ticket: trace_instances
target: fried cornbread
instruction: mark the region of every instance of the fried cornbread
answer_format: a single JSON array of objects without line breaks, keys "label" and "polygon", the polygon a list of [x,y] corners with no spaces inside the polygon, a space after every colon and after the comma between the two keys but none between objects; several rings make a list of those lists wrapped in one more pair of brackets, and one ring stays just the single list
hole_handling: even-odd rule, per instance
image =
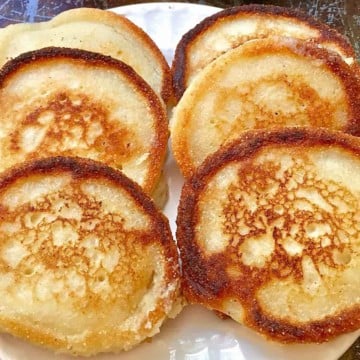
[{"label": "fried cornbread", "polygon": [[177,221],[177,242],[180,249],[183,274],[183,291],[189,302],[201,304],[210,309],[219,311],[273,340],[284,342],[324,342],[334,337],[360,328],[360,203],[360,140],[356,137],[326,129],[304,128],[281,129],[250,131],[207,159],[183,187]]},{"label": "fried cornbread", "polygon": [[153,191],[159,179],[166,153],[168,134],[167,116],[162,102],[146,82],[124,63],[106,56],[77,49],[59,48],[47,48],[23,54],[7,63],[0,72],[0,154],[1,160],[0,171],[8,168],[17,163],[41,157],[58,156],[80,156],[103,162],[122,171],[129,177],[135,180],[149,194]]},{"label": "fried cornbread", "polygon": [[58,352],[87,356],[101,352],[128,350],[145,339],[156,334],[164,320],[173,313],[173,305],[178,306],[179,270],[177,249],[172,237],[168,222],[138,185],[119,172],[98,162],[77,158],[56,157],[36,161],[17,166],[0,176],[0,205],[1,209],[0,228],[1,239],[0,244],[0,330]]},{"label": "fried cornbread", "polygon": [[324,127],[348,132],[354,135],[360,135],[360,82],[353,69],[334,53],[303,41],[285,37],[273,37],[249,41],[219,57],[200,72],[187,89],[175,109],[171,121],[171,132],[173,152],[183,174],[187,177],[211,154],[217,150],[225,143],[237,137],[245,130],[286,126],[305,126]]},{"label": "fried cornbread", "polygon": [[177,46],[172,67],[174,89],[176,98],[179,100],[185,90],[198,73],[208,64],[227,51],[253,39],[264,38],[272,36],[285,36],[305,40],[334,51],[340,54],[348,64],[356,64],[356,56],[353,48],[346,38],[330,27],[299,11],[293,9],[267,5],[256,4],[251,5],[238,6],[226,9],[206,18],[184,35]]},{"label": "fried cornbread", "polygon": [[49,21],[38,23],[26,23],[10,25],[0,30],[0,65],[22,53],[46,47],[63,47],[76,48],[101,53],[120,60],[131,66],[154,90],[166,102],[172,94],[170,69],[161,51],[150,37],[140,28],[123,16],[108,11],[92,8],[79,8],[66,11],[58,15]]}]

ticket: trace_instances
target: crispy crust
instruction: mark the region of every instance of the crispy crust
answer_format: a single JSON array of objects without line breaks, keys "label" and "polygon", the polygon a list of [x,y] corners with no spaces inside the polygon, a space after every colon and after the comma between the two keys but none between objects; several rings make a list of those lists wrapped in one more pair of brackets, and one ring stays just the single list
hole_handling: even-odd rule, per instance
[{"label": "crispy crust", "polygon": [[[137,234],[137,240],[146,244],[151,241],[157,243],[161,248],[161,256],[166,259],[163,263],[164,271],[164,284],[178,284],[180,274],[178,260],[178,252],[172,236],[168,220],[156,207],[150,197],[146,195],[138,185],[121,173],[101,163],[86,159],[75,157],[52,157],[21,164],[3,173],[0,179],[0,195],[15,183],[30,176],[55,175],[61,175],[65,172],[70,174],[74,180],[103,179],[115,186],[124,189],[133,200],[137,207],[152,219],[149,226],[152,230],[151,236],[140,237]],[[54,350],[70,352],[74,355],[89,355],[104,351],[109,351],[104,345],[109,346],[109,341],[104,341],[104,336],[112,341],[113,349],[118,351],[122,346],[131,347],[147,336],[152,336],[151,329],[148,325],[141,323],[136,331],[124,331],[119,335],[115,329],[106,329],[102,332],[91,332],[80,346],[81,352],[77,348],[78,344],[73,344],[72,337],[57,337],[46,331],[42,331],[41,326],[37,325],[22,324],[12,319],[2,321],[1,327],[3,331],[9,332],[14,335]],[[170,303],[176,303],[179,289],[174,287],[168,290],[167,296],[158,296],[155,309],[149,309],[148,319],[155,328],[161,324],[168,314]]]},{"label": "crispy crust", "polygon": [[319,128],[279,128],[271,131],[265,130],[250,131],[209,157],[186,182],[182,190],[177,219],[177,241],[180,251],[183,272],[182,283],[183,292],[189,302],[201,304],[211,309],[223,310],[223,301],[228,298],[237,299],[242,305],[245,312],[243,320],[245,324],[268,337],[284,343],[295,342],[324,342],[343,333],[354,331],[360,327],[360,306],[356,305],[334,316],[329,316],[318,321],[312,321],[302,324],[294,324],[267,314],[254,295],[257,287],[261,286],[261,272],[257,275],[251,271],[251,267],[243,269],[245,281],[240,283],[230,277],[225,269],[230,260],[225,251],[206,256],[203,250],[195,241],[195,228],[199,221],[197,207],[200,196],[213,176],[227,165],[240,162],[249,163],[264,146],[274,145],[299,146],[305,149],[309,146],[338,146],[360,158],[360,142],[358,138],[342,133]]},{"label": "crispy crust", "polygon": [[355,52],[347,38],[325,24],[320,22],[300,11],[294,9],[270,5],[253,4],[251,5],[245,5],[228,8],[206,18],[185,34],[183,36],[176,48],[171,70],[173,79],[173,88],[176,99],[179,100],[186,88],[186,80],[188,76],[187,61],[188,56],[190,56],[191,46],[199,37],[206,36],[206,32],[211,30],[212,26],[222,22],[236,20],[236,17],[253,14],[268,17],[276,16],[284,18],[293,19],[300,21],[312,28],[320,31],[320,37],[312,40],[317,43],[328,42],[330,41],[336,43],[344,52],[346,56],[356,58]]},{"label": "crispy crust", "polygon": [[170,100],[172,93],[172,84],[170,67],[161,51],[147,33],[124,16],[112,12],[94,8],[79,8],[66,11],[58,15],[51,20],[51,23],[56,24],[66,23],[73,20],[88,20],[90,19],[99,23],[99,19],[110,26],[115,26],[113,27],[121,26],[127,28],[129,32],[138,37],[143,46],[149,49],[159,64],[163,75],[161,95],[165,103]]},{"label": "crispy crust", "polygon": [[[349,112],[349,116],[345,127],[341,130],[355,136],[360,136],[360,78],[356,76],[356,72],[354,68],[347,65],[339,55],[322,48],[317,47],[312,43],[307,42],[296,39],[284,38],[280,37],[275,40],[266,39],[252,42],[239,48],[244,56],[258,56],[277,53],[290,53],[318,60],[341,80],[346,95]],[[191,158],[186,136],[178,136],[179,140],[173,141],[173,150],[177,161],[185,177],[190,177],[195,170],[195,166]],[[327,118],[323,118],[320,127],[329,127]],[[184,123],[183,128],[186,128],[189,118]]]},{"label": "crispy crust", "polygon": [[78,49],[66,48],[49,47],[22,54],[6,63],[0,71],[0,89],[5,86],[7,82],[11,80],[14,75],[24,67],[31,64],[35,61],[40,64],[43,61],[60,59],[81,61],[92,66],[107,68],[111,68],[112,71],[117,71],[127,78],[137,92],[141,93],[143,97],[148,103],[149,110],[153,115],[156,120],[156,128],[157,138],[154,144],[154,151],[151,158],[151,163],[149,171],[149,176],[143,187],[146,192],[150,194],[154,189],[159,179],[163,163],[165,159],[167,143],[169,135],[167,117],[163,106],[158,97],[152,89],[131,67],[119,60],[101,54]]}]

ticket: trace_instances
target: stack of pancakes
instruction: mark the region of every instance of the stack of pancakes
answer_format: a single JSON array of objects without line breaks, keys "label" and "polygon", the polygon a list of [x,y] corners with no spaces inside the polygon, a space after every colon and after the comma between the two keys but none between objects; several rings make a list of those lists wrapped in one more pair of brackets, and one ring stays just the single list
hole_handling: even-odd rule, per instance
[{"label": "stack of pancakes", "polygon": [[[227,9],[207,18],[183,36],[177,47],[171,71],[160,51],[148,35],[124,17],[97,9],[78,9],[65,12],[46,23],[13,25],[0,30],[0,209],[0,330],[54,350],[75,355],[85,355],[130,349],[158,332],[165,319],[177,315],[183,304],[182,294],[188,303],[201,304],[252,328],[271,339],[283,342],[322,342],[360,327],[360,288],[357,275],[360,269],[360,207],[357,200],[360,194],[360,109],[360,73],[353,49],[344,37],[325,25],[293,10],[270,6],[251,5]],[[161,177],[170,132],[173,154],[185,178],[177,219],[177,248],[166,219],[158,209],[166,199],[166,187]],[[166,109],[174,99],[177,103],[168,127]]]},{"label": "stack of pancakes", "polygon": [[167,219],[157,210],[166,200],[166,186],[161,178],[169,134],[166,105],[172,94],[170,69],[161,52],[147,34],[124,17],[102,10],[82,8],[64,12],[49,22],[12,25],[0,30],[0,109],[0,154],[1,158],[0,195],[1,209],[0,232],[0,330],[60,352],[86,356],[102,352],[127,350],[159,332],[160,327],[166,318],[175,316],[181,307],[178,296],[180,284],[178,253]]},{"label": "stack of pancakes", "polygon": [[183,36],[177,47],[172,67],[174,92],[178,101],[170,123],[173,154],[185,178],[177,218],[177,240],[182,260],[183,292],[188,302],[201,304],[253,329],[271,339],[283,342],[322,342],[360,327],[360,293],[359,289],[360,241],[358,220],[360,216],[360,140],[360,95],[359,67],[353,50],[345,38],[325,25],[293,10],[270,6],[250,5],[227,9],[207,18]]}]

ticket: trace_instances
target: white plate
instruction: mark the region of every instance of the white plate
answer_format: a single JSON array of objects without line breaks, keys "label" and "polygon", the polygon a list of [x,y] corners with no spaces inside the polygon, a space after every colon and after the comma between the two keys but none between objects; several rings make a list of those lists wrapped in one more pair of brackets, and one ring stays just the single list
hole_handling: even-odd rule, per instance
[{"label": "white plate", "polygon": [[[336,360],[356,339],[360,332],[344,335],[329,343],[318,345],[282,345],[272,342],[265,341],[262,337],[230,320],[220,320],[211,312],[197,306],[189,306],[174,320],[169,320],[162,328],[160,334],[154,337],[151,343],[145,343],[127,353],[94,356],[92,360],[246,360],[301,360],[305,359],[326,360]],[[174,49],[182,34],[188,30],[205,17],[219,10],[218,8],[200,5],[180,3],[153,3],[126,6],[113,9],[117,13],[124,14],[141,27],[153,38],[170,62],[172,58]],[[33,346],[7,335],[1,335],[0,340],[0,360],[74,360],[73,357],[55,355],[51,352]],[[166,164],[166,174],[170,189],[170,199],[164,211],[169,218],[174,232],[177,205],[180,191],[183,180],[170,156]]]}]

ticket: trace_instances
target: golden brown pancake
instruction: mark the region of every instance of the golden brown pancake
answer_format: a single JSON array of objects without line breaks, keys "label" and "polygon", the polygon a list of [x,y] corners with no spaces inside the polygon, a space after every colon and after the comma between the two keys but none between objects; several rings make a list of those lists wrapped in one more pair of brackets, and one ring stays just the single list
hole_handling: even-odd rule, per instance
[{"label": "golden brown pancake", "polygon": [[250,40],[275,36],[285,36],[305,40],[338,53],[348,63],[357,67],[355,52],[348,40],[335,30],[307,15],[297,10],[269,5],[256,4],[231,7],[206,18],[184,35],[177,46],[172,67],[174,89],[176,98],[179,100],[185,90],[198,73],[207,65],[224,53]]},{"label": "golden brown pancake", "polygon": [[166,152],[168,135],[166,114],[163,105],[149,85],[128,66],[120,61],[98,54],[76,49],[60,48],[47,48],[21,55],[6,64],[0,73],[0,153],[1,161],[0,170],[4,170],[19,162],[36,158],[61,155],[66,156],[80,156],[103,162],[123,172],[138,183],[148,193],[152,192],[159,179]]},{"label": "golden brown pancake", "polygon": [[326,129],[304,128],[281,129],[250,131],[210,157],[197,170],[193,177],[187,180],[182,191],[177,221],[177,242],[180,249],[183,274],[183,292],[189,302],[201,304],[210,309],[219,311],[273,340],[284,342],[323,342],[341,334],[360,328],[360,223],[360,140],[355,137]]},{"label": "golden brown pancake", "polygon": [[32,343],[60,352],[76,355],[91,355],[101,352],[127,350],[157,333],[164,320],[172,314],[173,308],[178,302],[179,274],[177,250],[171,234],[168,222],[138,185],[120,173],[100,163],[85,159],[57,157],[40,160],[18,166],[0,176],[0,239],[0,331],[9,333]]},{"label": "golden brown pancake", "polygon": [[354,135],[360,135],[360,82],[354,71],[337,54],[297,39],[272,37],[250,41],[222,55],[201,71],[187,89],[175,109],[171,121],[171,132],[173,152],[183,174],[187,177],[211,154],[246,130],[284,126],[301,126],[324,127],[348,132]]},{"label": "golden brown pancake", "polygon": [[172,94],[170,69],[161,51],[150,37],[140,28],[125,17],[112,12],[93,8],[80,8],[64,11],[48,22],[12,24],[0,30],[0,66],[9,60],[25,52],[31,51],[46,47],[64,47],[75,48],[104,54],[120,60],[132,67],[153,89],[166,102]]}]

